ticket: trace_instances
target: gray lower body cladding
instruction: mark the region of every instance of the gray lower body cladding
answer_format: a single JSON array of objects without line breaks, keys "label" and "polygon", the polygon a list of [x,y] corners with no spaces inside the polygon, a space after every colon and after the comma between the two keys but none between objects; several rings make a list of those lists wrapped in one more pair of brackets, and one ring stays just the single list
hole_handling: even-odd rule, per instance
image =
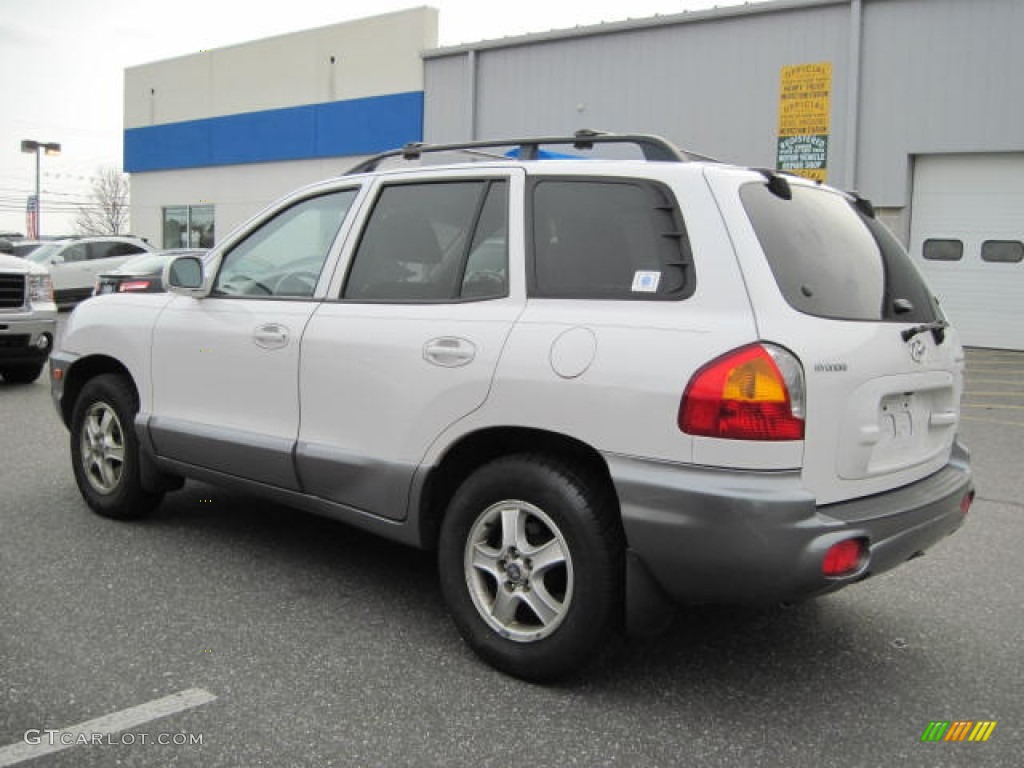
[{"label": "gray lower body cladding", "polygon": [[[640,567],[671,601],[685,603],[751,603],[795,600],[826,593],[895,567],[919,554],[962,526],[961,502],[973,489],[967,451],[956,443],[950,463],[930,477],[886,493],[821,507],[800,485],[798,473],[749,473],[672,465],[613,455],[605,455],[619,495],[632,572]],[[868,543],[868,555],[862,566],[847,577],[826,577],[822,571],[823,556],[834,543],[851,538],[863,538]]]}]

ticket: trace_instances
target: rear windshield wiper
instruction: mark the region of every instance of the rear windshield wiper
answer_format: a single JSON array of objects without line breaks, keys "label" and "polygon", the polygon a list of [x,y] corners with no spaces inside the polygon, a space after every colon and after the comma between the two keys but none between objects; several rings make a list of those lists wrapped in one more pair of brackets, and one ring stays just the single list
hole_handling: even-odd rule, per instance
[{"label": "rear windshield wiper", "polygon": [[945,329],[949,326],[948,322],[941,320],[931,322],[922,324],[905,330],[901,332],[901,337],[905,342],[910,340],[919,334],[930,331],[936,344],[941,346],[945,337]]}]

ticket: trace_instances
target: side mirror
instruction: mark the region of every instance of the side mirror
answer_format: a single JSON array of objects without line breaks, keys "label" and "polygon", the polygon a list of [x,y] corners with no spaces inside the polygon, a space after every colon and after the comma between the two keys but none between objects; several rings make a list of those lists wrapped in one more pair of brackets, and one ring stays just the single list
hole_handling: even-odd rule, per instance
[{"label": "side mirror", "polygon": [[171,260],[165,267],[163,275],[163,282],[169,292],[179,295],[201,298],[207,295],[208,291],[204,290],[203,261],[195,256],[180,256]]}]

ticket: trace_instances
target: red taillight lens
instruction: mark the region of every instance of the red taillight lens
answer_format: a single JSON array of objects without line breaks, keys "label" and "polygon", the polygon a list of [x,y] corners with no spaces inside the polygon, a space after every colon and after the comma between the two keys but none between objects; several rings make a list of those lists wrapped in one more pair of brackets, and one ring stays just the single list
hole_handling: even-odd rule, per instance
[{"label": "red taillight lens", "polygon": [[686,388],[679,410],[678,427],[688,434],[720,438],[767,441],[802,440],[804,436],[802,369],[793,355],[779,348],[755,344],[734,351],[712,362],[697,372]]},{"label": "red taillight lens", "polygon": [[968,513],[973,501],[975,493],[972,489],[970,492],[964,495],[960,503],[960,511],[962,515],[966,515]]},{"label": "red taillight lens", "polygon": [[861,567],[866,551],[866,543],[861,539],[852,539],[840,542],[830,547],[823,560],[822,571],[825,576],[838,577],[854,573]]},{"label": "red taillight lens", "polygon": [[149,289],[151,282],[148,280],[137,280],[135,281],[128,281],[121,283],[118,287],[119,292],[143,291]]}]

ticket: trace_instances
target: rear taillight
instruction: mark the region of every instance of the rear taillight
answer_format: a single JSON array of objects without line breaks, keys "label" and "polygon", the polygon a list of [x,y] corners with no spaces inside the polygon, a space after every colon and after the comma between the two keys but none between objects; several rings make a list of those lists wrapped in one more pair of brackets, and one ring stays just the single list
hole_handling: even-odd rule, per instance
[{"label": "rear taillight", "polygon": [[150,280],[137,280],[133,281],[126,281],[121,283],[118,287],[118,292],[124,292],[143,291],[148,290],[151,284]]},{"label": "rear taillight", "polygon": [[681,402],[678,417],[678,427],[687,434],[730,439],[769,441],[802,440],[804,435],[804,384],[802,367],[797,359],[787,351],[770,344],[754,344],[733,351],[713,361],[698,371],[688,384]]}]

